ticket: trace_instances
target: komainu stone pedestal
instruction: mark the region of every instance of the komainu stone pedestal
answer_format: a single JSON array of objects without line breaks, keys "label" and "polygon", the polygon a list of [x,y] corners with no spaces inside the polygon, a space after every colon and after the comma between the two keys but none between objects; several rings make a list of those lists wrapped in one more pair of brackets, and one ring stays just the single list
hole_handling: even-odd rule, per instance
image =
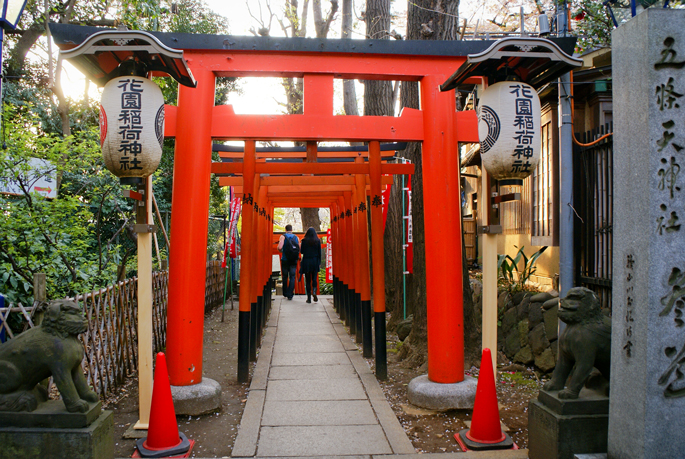
[{"label": "komainu stone pedestal", "polygon": [[558,391],[541,391],[537,400],[532,400],[529,404],[529,419],[528,423],[529,441],[529,459],[573,459],[574,454],[585,453],[601,453],[607,451],[607,443],[609,398],[584,388],[580,393],[579,398],[574,400],[564,400],[557,398]]},{"label": "komainu stone pedestal", "polygon": [[91,404],[87,413],[67,413],[62,401],[50,401],[41,405],[33,412],[2,412],[0,418],[0,459],[32,458],[51,459],[110,459],[114,458],[113,425],[113,415],[111,411],[102,411],[100,402]]}]

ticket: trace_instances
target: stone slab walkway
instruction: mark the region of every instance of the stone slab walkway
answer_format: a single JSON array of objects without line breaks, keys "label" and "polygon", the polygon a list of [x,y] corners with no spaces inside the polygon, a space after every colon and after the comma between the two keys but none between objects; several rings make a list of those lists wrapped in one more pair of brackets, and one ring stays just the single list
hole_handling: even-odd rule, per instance
[{"label": "stone slab walkway", "polygon": [[374,375],[344,328],[326,297],[320,297],[318,303],[306,304],[304,296],[297,296],[291,301],[280,298],[276,299],[263,340],[240,427],[232,453],[232,457],[368,457],[375,455],[415,454],[415,450],[391,409]]}]

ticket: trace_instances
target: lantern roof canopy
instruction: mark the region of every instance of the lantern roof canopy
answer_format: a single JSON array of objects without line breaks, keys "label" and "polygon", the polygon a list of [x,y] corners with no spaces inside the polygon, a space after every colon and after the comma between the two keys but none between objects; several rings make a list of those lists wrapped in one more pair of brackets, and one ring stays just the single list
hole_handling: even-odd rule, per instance
[{"label": "lantern roof canopy", "polygon": [[486,50],[476,54],[469,54],[466,60],[453,75],[448,78],[440,87],[441,91],[448,91],[454,89],[471,77],[487,77],[490,84],[515,76],[521,81],[529,84],[537,89],[575,68],[582,66],[583,60],[571,56],[564,52],[555,42],[544,38],[522,37],[508,37],[496,41]]},{"label": "lantern roof canopy", "polygon": [[120,64],[132,60],[144,65],[147,72],[153,75],[167,74],[173,78],[180,84],[191,87],[195,87],[197,83],[183,57],[183,51],[171,48],[165,45],[150,33],[142,31],[114,30],[105,30],[91,35],[79,45],[69,49],[65,46],[61,46],[60,55],[68,60],[91,80],[100,86],[104,86],[108,81],[120,75]]}]

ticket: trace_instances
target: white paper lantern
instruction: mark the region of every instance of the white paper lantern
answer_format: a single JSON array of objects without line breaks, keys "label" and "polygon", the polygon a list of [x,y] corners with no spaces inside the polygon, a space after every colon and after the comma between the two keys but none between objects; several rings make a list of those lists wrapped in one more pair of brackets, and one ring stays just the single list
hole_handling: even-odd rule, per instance
[{"label": "white paper lantern", "polygon": [[534,88],[527,84],[519,82],[507,81],[491,85],[481,94],[479,104],[479,138],[481,146],[480,152],[483,166],[495,179],[508,181],[513,184],[529,176],[533,171],[539,162],[541,145],[540,136],[541,115],[540,102],[538,95]]},{"label": "white paper lantern", "polygon": [[100,111],[100,137],[102,152],[106,166],[116,177],[147,177],[155,171],[161,158],[164,135],[164,100],[160,88],[148,79],[136,76],[123,76],[111,80],[105,85],[102,95]]}]

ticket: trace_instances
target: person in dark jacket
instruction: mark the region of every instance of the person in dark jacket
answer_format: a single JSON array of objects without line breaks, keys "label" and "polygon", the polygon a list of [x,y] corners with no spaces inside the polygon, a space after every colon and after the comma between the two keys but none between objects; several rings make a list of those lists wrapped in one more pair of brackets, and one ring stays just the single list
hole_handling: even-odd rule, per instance
[{"label": "person in dark jacket", "polygon": [[298,237],[292,233],[292,225],[289,224],[285,226],[286,232],[285,234],[280,236],[278,246],[278,251],[282,253],[281,260],[282,281],[283,295],[285,297],[289,300],[293,299],[296,277],[297,265],[297,261],[288,261],[286,255],[283,251],[286,238],[295,238],[299,245]]},{"label": "person in dark jacket", "polygon": [[318,302],[317,292],[318,290],[318,274],[320,269],[321,257],[321,242],[314,229],[315,228],[309,227],[301,243],[301,249],[302,259],[300,265],[300,275],[305,274],[305,287],[307,295],[306,303],[311,303],[311,297],[313,296],[314,302]]}]

